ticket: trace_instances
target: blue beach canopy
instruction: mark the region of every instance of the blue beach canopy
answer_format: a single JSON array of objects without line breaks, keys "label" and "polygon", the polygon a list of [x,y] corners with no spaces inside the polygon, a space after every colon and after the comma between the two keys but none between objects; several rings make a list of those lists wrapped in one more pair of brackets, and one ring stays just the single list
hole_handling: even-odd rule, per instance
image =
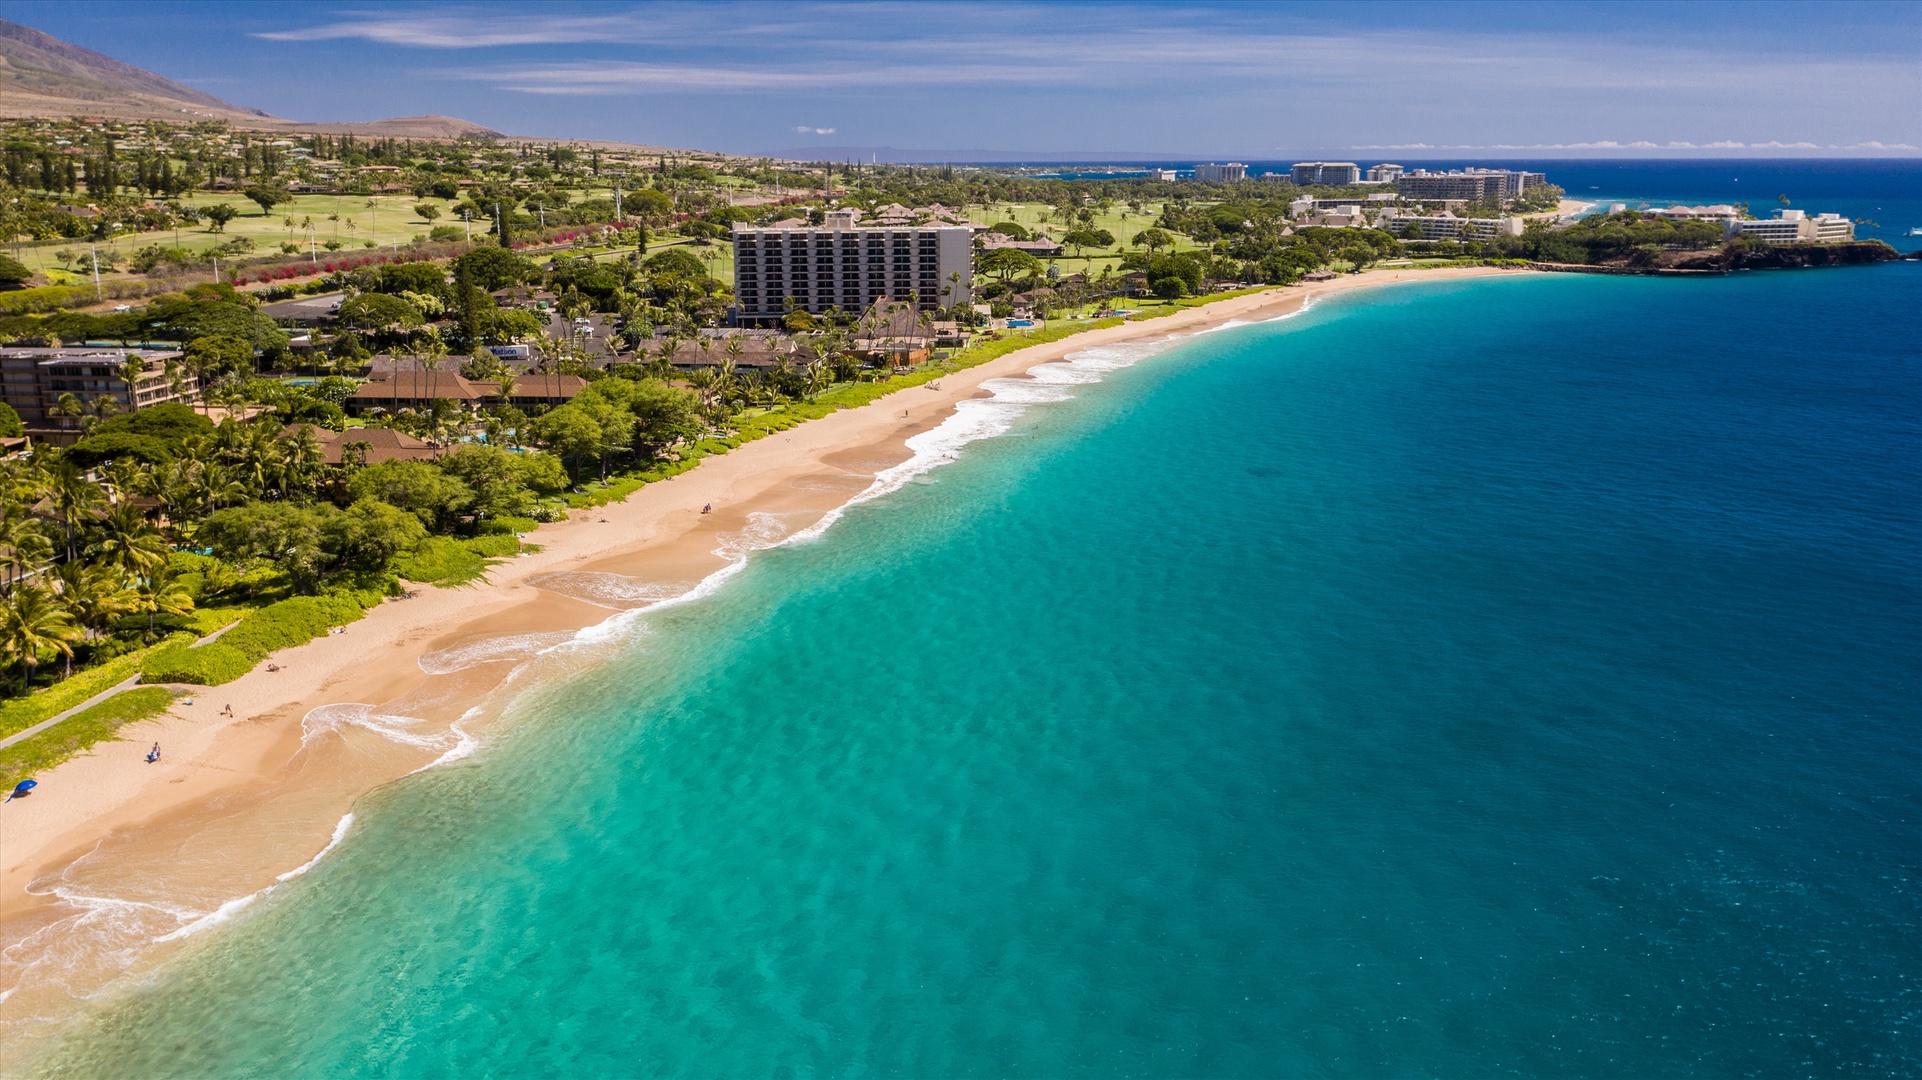
[{"label": "blue beach canopy", "polygon": [[26,794],[37,786],[37,781],[33,779],[26,779],[19,782],[15,787],[9,796],[7,801],[11,801],[12,799]]}]

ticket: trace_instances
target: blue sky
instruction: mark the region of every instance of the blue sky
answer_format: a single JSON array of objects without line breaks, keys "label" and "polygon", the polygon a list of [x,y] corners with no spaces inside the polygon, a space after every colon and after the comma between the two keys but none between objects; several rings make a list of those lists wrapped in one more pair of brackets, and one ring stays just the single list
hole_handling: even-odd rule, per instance
[{"label": "blue sky", "polygon": [[242,104],[297,120],[359,120],[442,112],[514,134],[613,139],[749,153],[805,148],[904,147],[965,159],[969,150],[1148,154],[1264,160],[1308,155],[1446,157],[1487,149],[1540,157],[1601,155],[1917,155],[1922,144],[1922,3],[1326,3],[688,4],[96,3],[7,0],[0,14]]}]

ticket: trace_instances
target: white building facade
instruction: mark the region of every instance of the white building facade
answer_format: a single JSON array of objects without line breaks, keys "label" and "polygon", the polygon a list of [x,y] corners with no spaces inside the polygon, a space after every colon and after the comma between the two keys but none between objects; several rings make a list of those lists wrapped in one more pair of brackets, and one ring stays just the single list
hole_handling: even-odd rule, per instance
[{"label": "white building facade", "polygon": [[1854,237],[1854,222],[1841,215],[1827,213],[1811,216],[1800,210],[1784,209],[1773,219],[1751,220],[1730,219],[1727,224],[1727,237],[1750,236],[1769,244],[1786,244],[1802,242],[1830,243],[1852,241]]},{"label": "white building facade", "polygon": [[1195,166],[1195,180],[1202,182],[1234,182],[1246,179],[1247,174],[1246,165],[1242,163],[1230,163],[1222,164],[1208,163]]},{"label": "white building facade", "polygon": [[1302,162],[1292,164],[1290,175],[1292,182],[1298,185],[1321,184],[1341,186],[1353,185],[1361,182],[1361,171],[1359,166],[1352,162]]}]

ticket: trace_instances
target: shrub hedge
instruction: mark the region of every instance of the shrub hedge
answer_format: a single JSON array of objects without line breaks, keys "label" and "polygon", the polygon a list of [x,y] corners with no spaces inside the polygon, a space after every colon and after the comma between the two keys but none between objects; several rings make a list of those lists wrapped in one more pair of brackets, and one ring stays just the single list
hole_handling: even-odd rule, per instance
[{"label": "shrub hedge", "polygon": [[325,634],[329,628],[357,621],[380,596],[373,592],[345,592],[325,596],[297,597],[271,604],[242,618],[237,625],[214,641],[198,646],[165,648],[151,655],[140,668],[143,681],[219,685],[230,682],[247,673],[269,653],[304,643]]}]

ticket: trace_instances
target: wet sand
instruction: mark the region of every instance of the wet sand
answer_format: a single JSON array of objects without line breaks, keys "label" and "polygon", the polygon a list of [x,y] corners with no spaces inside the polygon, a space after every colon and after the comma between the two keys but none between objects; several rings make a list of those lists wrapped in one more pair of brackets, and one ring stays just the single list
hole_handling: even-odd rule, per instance
[{"label": "wet sand", "polygon": [[[42,775],[35,795],[0,808],[0,1009],[0,1035],[68,1014],[75,1000],[193,940],[301,869],[338,839],[356,799],[366,792],[483,742],[490,699],[534,653],[620,613],[687,590],[758,545],[753,532],[776,523],[784,535],[804,529],[867,489],[877,473],[911,457],[905,440],[938,426],[990,379],[1005,378],[1092,346],[1191,334],[1235,319],[1253,321],[1289,314],[1319,295],[1408,281],[1434,281],[1517,271],[1465,269],[1376,272],[1306,287],[1278,289],[1023,349],[984,365],[758,440],[600,510],[581,511],[528,537],[543,550],[501,564],[477,587],[446,589],[416,586],[413,598],[387,601],[341,632],[280,653],[240,680],[196,694],[165,715]],[[164,759],[149,766],[142,757],[157,740]]]}]

